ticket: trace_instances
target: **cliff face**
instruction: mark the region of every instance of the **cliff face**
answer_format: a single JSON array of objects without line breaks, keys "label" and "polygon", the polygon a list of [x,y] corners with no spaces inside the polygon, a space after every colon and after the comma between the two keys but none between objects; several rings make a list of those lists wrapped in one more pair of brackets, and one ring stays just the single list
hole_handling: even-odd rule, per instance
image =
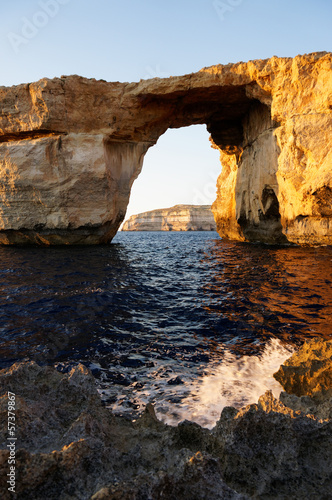
[{"label": "cliff face", "polygon": [[0,243],[82,244],[105,243],[112,239],[124,218],[132,184],[141,171],[145,153],[167,129],[205,123],[211,135],[212,145],[220,151],[222,171],[217,183],[217,198],[213,208],[219,234],[232,239],[276,243],[287,242],[317,244],[332,244],[332,156],[330,145],[332,126],[332,53],[316,53],[294,58],[276,58],[206,68],[194,74],[164,79],[157,78],[137,83],[110,83],[73,76],[42,80],[9,88],[0,87]]},{"label": "cliff face", "polygon": [[138,214],[130,217],[124,224],[122,230],[125,231],[209,231],[216,230],[215,220],[211,210],[211,206],[207,205],[198,206],[192,205],[177,205],[167,209],[159,209]]}]

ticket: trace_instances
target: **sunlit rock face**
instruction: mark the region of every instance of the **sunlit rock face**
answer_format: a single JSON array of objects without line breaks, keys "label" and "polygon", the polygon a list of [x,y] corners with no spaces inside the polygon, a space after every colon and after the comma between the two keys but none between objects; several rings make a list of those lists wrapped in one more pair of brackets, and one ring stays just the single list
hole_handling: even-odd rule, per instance
[{"label": "sunlit rock face", "polygon": [[0,89],[0,244],[93,244],[110,242],[124,218],[132,184],[141,171],[145,153],[168,128],[175,128],[204,123],[211,135],[211,145],[220,151],[222,170],[217,183],[217,197],[213,209],[219,235],[230,239],[271,243],[332,244],[332,156],[330,145],[332,126],[332,90],[331,53],[315,53],[293,58],[277,58],[214,66],[189,75],[162,79],[156,78],[136,83],[110,83],[74,76],[40,80],[39,82]]},{"label": "sunlit rock face", "polygon": [[282,365],[274,376],[283,386],[286,392],[300,397],[306,395],[319,400],[326,399],[332,399],[332,341],[323,341],[318,339],[314,339],[309,342],[305,342],[299,351],[290,358]]},{"label": "sunlit rock face", "polygon": [[207,205],[177,205],[167,209],[159,209],[146,212],[131,216],[124,224],[122,228],[123,231],[211,231],[216,229],[215,221],[211,210],[211,206]]}]

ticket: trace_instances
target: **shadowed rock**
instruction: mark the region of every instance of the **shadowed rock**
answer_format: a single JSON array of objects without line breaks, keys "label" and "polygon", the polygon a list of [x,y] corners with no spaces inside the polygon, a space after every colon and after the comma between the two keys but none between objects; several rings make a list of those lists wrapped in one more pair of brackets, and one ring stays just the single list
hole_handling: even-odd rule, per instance
[{"label": "shadowed rock", "polygon": [[[14,364],[11,368],[0,371],[1,415],[0,487],[4,500],[12,498],[12,493],[7,490],[8,457],[7,430],[8,390],[16,395],[16,498],[24,500],[65,499],[156,499],[241,499],[257,498],[280,499],[329,498],[332,486],[332,423],[330,418],[321,419],[307,412],[299,397],[290,394],[292,405],[288,406],[268,391],[258,402],[241,409],[225,408],[214,429],[210,431],[186,420],[175,427],[164,424],[157,419],[152,405],[148,405],[144,413],[136,422],[114,415],[102,405],[91,374],[84,366],[79,365],[66,374],[57,372],[53,367],[40,366],[30,361]],[[302,359],[312,363],[329,352],[331,342],[318,343],[314,341],[303,346],[293,358]],[[331,412],[332,406],[331,400],[324,400],[325,408]],[[332,388],[327,384],[326,393]]]}]

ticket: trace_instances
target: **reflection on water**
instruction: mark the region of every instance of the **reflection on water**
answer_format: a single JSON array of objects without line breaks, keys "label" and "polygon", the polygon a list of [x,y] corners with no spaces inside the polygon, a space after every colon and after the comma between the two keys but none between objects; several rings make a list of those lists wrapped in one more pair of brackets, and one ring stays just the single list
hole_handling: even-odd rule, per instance
[{"label": "reflection on water", "polygon": [[[215,233],[119,233],[110,246],[91,248],[0,248],[1,367],[9,366],[15,360],[28,357],[43,363],[55,363],[64,370],[72,363],[83,362],[92,369],[103,397],[108,406],[130,412],[141,409],[143,403],[151,399],[157,402],[159,413],[176,411],[180,416],[181,405],[193,413],[195,405],[188,402],[196,394],[201,381],[227,363],[233,371],[237,365],[229,361],[257,359],[246,357],[271,352],[272,339],[280,340],[272,358],[280,359],[285,355],[284,347],[300,344],[304,339],[316,336],[327,338],[331,336],[330,320],[331,316],[332,249],[328,247],[312,248],[286,247],[282,248],[226,242],[219,239]],[[253,381],[258,371],[251,369]],[[230,389],[235,395],[237,383]]]},{"label": "reflection on water", "polygon": [[[262,344],[273,335],[288,342],[297,342],[317,335],[327,337],[331,336],[331,313],[332,255],[331,248],[270,247],[233,244],[217,240],[205,255],[211,269],[209,282],[204,288],[208,295],[215,298],[205,306],[212,315],[216,312],[221,315],[220,321],[227,320],[233,324],[232,337],[238,351],[243,343],[244,352],[248,351],[249,345],[256,349],[257,341]],[[221,289],[227,301],[217,300]]]}]

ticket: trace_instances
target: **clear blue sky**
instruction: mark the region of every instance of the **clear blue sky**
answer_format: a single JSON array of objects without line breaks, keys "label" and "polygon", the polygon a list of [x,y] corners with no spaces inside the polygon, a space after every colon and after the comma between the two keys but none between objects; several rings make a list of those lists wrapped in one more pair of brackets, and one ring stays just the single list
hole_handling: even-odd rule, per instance
[{"label": "clear blue sky", "polygon": [[[166,0],[13,0],[1,3],[0,34],[1,65],[0,74],[0,85],[10,85],[34,81],[40,78],[74,74],[112,81],[137,81],[142,78],[161,77],[190,73],[209,65],[276,56],[291,56],[322,50],[331,51],[332,33],[332,0]],[[207,133],[203,125],[179,130],[169,130],[147,154],[142,173],[134,185],[128,215],[155,208],[171,206],[176,203],[212,203],[215,193],[215,182],[220,166],[217,152],[210,149]]]}]

